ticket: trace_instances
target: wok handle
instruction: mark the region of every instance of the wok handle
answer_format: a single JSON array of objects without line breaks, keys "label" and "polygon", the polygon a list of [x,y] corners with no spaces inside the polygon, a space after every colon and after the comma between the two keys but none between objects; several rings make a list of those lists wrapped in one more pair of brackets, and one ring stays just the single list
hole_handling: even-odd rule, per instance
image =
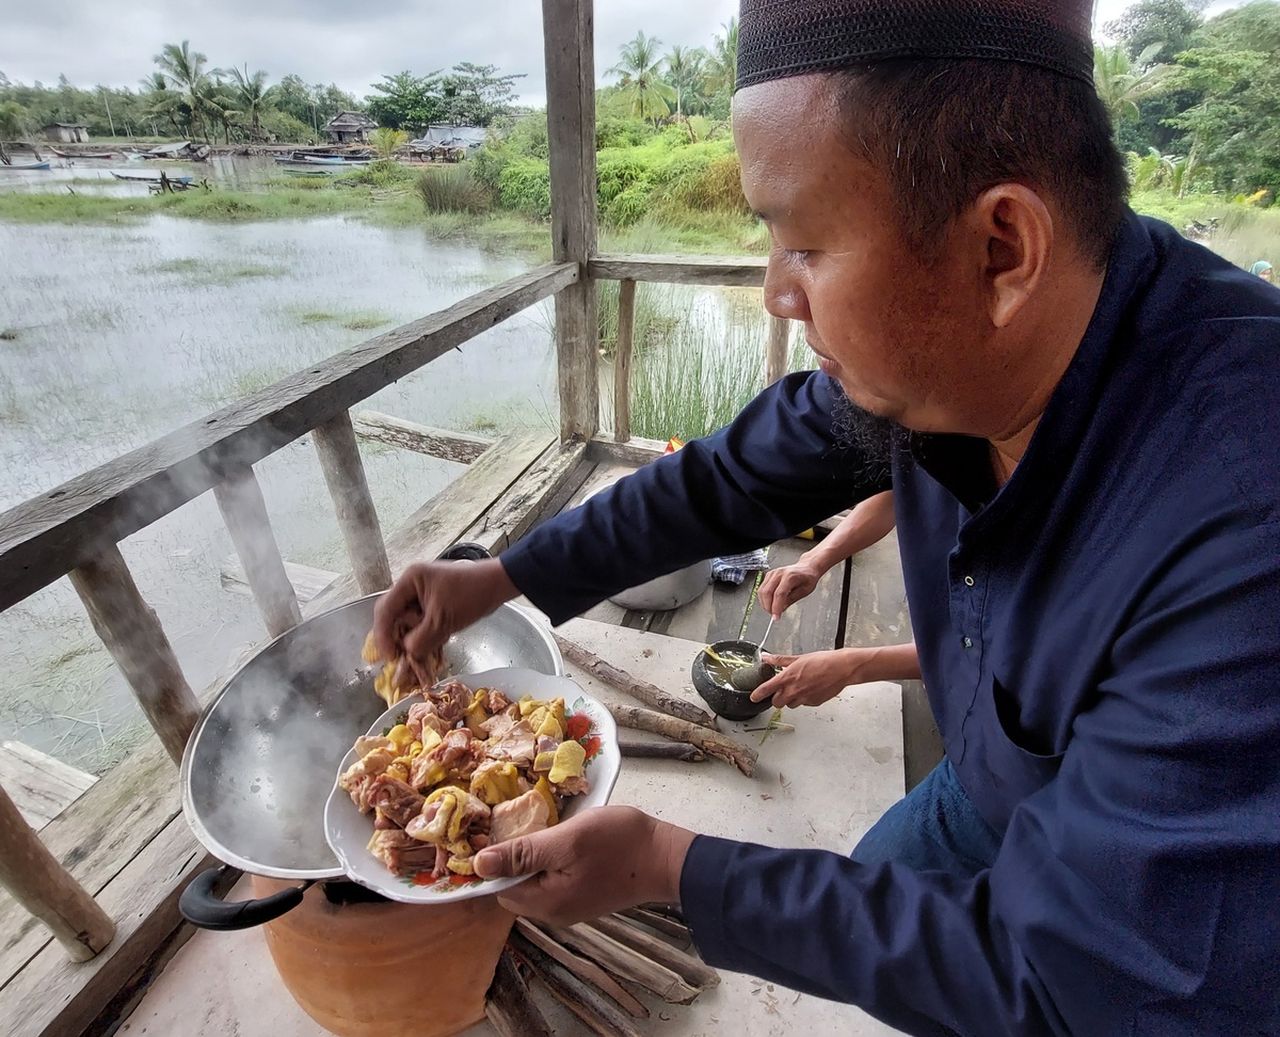
[{"label": "wok handle", "polygon": [[228,866],[222,865],[202,872],[189,883],[180,896],[179,911],[187,921],[200,928],[221,931],[239,930],[254,927],[276,919],[300,904],[307,889],[313,884],[314,880],[305,880],[301,886],[286,889],[261,899],[230,902],[223,901],[213,890],[228,870]]}]

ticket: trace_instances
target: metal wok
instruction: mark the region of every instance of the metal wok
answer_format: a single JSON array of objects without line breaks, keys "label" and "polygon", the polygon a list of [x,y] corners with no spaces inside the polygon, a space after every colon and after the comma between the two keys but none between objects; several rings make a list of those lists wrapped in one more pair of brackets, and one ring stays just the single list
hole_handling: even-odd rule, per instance
[{"label": "metal wok", "polygon": [[[186,748],[181,771],[183,812],[196,837],[214,856],[242,870],[276,878],[308,880],[334,878],[344,874],[325,839],[322,814],[338,765],[353,743],[386,708],[372,688],[373,671],[361,663],[360,649],[372,622],[376,593],[313,618],[274,640],[230,679],[203,713]],[[452,672],[476,672],[499,667],[527,667],[551,674],[563,674],[562,660],[548,629],[523,609],[506,604],[490,616],[451,638],[444,649],[445,661]],[[266,901],[226,905],[214,897],[218,868],[195,878],[180,904],[190,921],[213,928],[237,928],[265,921],[282,911],[265,911]],[[277,907],[286,910],[301,899],[302,888],[284,891]]]}]

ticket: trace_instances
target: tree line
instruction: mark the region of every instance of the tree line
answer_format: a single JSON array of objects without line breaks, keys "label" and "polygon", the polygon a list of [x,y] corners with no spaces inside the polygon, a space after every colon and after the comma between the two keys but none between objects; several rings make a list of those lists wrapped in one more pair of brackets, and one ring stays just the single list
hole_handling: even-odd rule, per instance
[{"label": "tree line", "polygon": [[1268,203],[1280,188],[1280,2],[1257,0],[1207,20],[1204,13],[1209,0],[1138,0],[1121,18],[1103,27],[1115,44],[1095,49],[1095,82],[1113,119],[1119,144],[1130,156],[1131,171],[1137,189],[1163,188],[1179,195],[1212,190]]},{"label": "tree line", "polygon": [[178,136],[207,141],[242,142],[282,141],[303,142],[319,140],[326,122],[341,111],[364,111],[382,126],[418,132],[435,123],[486,126],[515,112],[515,75],[502,75],[495,66],[462,62],[448,70],[417,77],[408,71],[382,77],[362,100],[332,84],[308,83],[293,73],[272,84],[266,71],[238,67],[218,68],[186,41],[167,44],[154,59],[155,69],[140,81],[138,88],[76,87],[63,75],[55,86],[12,82],[0,70],[0,140],[20,140],[55,122],[86,124],[92,137]]}]

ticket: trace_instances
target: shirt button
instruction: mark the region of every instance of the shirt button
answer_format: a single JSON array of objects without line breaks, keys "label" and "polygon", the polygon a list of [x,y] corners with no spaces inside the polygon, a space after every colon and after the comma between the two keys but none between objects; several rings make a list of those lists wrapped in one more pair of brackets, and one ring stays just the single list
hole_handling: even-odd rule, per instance
[{"label": "shirt button", "polygon": [[963,647],[966,649],[972,648],[972,640],[968,636],[964,636],[962,640]]},{"label": "shirt button", "polygon": [[969,587],[975,587],[975,581],[972,576],[964,576],[964,583]]}]

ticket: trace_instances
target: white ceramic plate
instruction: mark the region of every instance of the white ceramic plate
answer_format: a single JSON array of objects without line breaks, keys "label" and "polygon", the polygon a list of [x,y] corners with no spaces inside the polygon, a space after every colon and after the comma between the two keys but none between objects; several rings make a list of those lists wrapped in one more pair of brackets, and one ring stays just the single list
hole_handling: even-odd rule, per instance
[{"label": "white ceramic plate", "polygon": [[[419,904],[444,903],[497,893],[524,881],[523,877],[495,879],[455,885],[447,879],[431,880],[429,871],[406,877],[396,876],[366,849],[373,832],[373,815],[362,815],[344,790],[338,786],[336,781],[325,807],[325,830],[328,843],[350,879],[394,901]],[[586,774],[591,789],[585,794],[567,799],[561,818],[570,818],[585,810],[607,804],[616,783],[621,763],[616,724],[607,709],[567,677],[545,675],[528,669],[504,668],[456,677],[468,687],[498,689],[514,701],[528,694],[541,701],[563,697],[568,714],[585,713],[593,724],[587,738],[600,737],[600,751],[587,763]],[[370,728],[369,735],[379,734],[396,723],[395,719],[423,698],[419,694],[405,699],[382,715]],[[357,761],[354,748],[344,756],[337,777]]]}]

